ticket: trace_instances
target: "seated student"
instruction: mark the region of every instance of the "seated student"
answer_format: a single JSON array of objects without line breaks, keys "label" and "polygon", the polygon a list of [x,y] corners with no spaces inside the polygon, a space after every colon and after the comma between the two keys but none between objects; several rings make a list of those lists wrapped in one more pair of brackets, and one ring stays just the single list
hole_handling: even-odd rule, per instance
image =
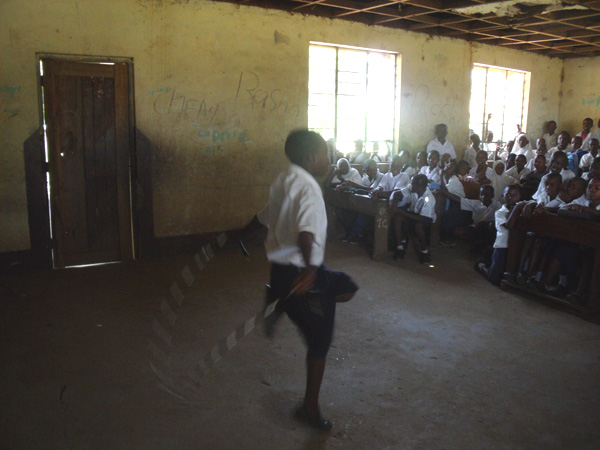
[{"label": "seated student", "polygon": [[358,164],[366,162],[368,156],[365,150],[363,140],[359,139],[355,141],[355,148],[354,152],[351,152],[348,157],[350,162],[354,164]]},{"label": "seated student", "polygon": [[[434,150],[438,151],[439,158],[445,161],[454,160],[456,159],[456,154],[453,146],[446,138],[448,132],[448,128],[446,124],[438,124],[435,128],[435,132],[436,138],[433,139],[428,143],[426,151],[429,153]],[[446,153],[450,156],[445,157]]]},{"label": "seated student", "polygon": [[546,126],[547,132],[543,134],[542,138],[544,139],[546,143],[548,148],[554,148],[558,143],[558,134],[556,133],[557,123],[553,120],[548,121]]},{"label": "seated student", "polygon": [[[507,169],[506,174],[507,176],[511,177],[519,183],[532,171],[526,167],[526,157],[523,155],[517,155],[515,162],[515,166],[509,169]],[[533,158],[531,162],[536,161]]]},{"label": "seated student", "polygon": [[517,155],[517,156],[522,154],[526,157],[527,161],[532,160],[534,156],[529,139],[525,134],[520,134],[511,152],[512,153]]},{"label": "seated student", "polygon": [[512,153],[508,155],[506,159],[506,169],[507,171],[513,168],[516,164],[516,159],[517,155]]},{"label": "seated student", "polygon": [[475,179],[469,175],[470,167],[466,161],[462,160],[458,163],[458,171],[457,176],[460,182],[461,181],[468,181],[472,182],[476,180]]},{"label": "seated student", "polygon": [[375,198],[388,198],[393,191],[404,188],[410,185],[410,177],[405,173],[401,172],[402,164],[402,156],[396,155],[389,164],[388,172],[384,175],[381,181],[377,187],[371,191],[370,195]]},{"label": "seated student", "polygon": [[395,260],[403,259],[407,250],[408,238],[408,232],[412,229],[416,233],[419,246],[419,259],[421,263],[427,263],[431,262],[431,256],[428,249],[426,233],[432,223],[436,220],[435,209],[435,198],[427,186],[429,181],[426,176],[422,174],[418,174],[413,177],[410,187],[402,190],[395,191],[390,197],[390,202],[396,240],[397,246],[393,256]]},{"label": "seated student", "polygon": [[416,174],[418,174],[423,167],[427,165],[428,154],[426,151],[422,151],[417,153],[415,157],[416,165]]},{"label": "seated student", "polygon": [[582,123],[582,131],[576,135],[582,138],[582,143],[581,147],[584,152],[589,152],[589,144],[591,139],[598,137],[591,130],[593,126],[593,120],[590,118],[585,118]]},{"label": "seated student", "polygon": [[568,164],[567,168],[577,175],[579,172],[579,162],[580,154],[583,155],[583,153],[581,150],[581,146],[582,140],[580,136],[574,136],[571,141],[571,151],[567,152]]},{"label": "seated student", "polygon": [[399,152],[401,167],[400,172],[407,174],[411,179],[417,172],[415,168],[410,164],[411,156],[409,152],[404,150]]},{"label": "seated student", "polygon": [[571,139],[570,134],[566,131],[562,131],[558,137],[558,143],[556,147],[550,148],[547,153],[546,157],[551,159],[556,151],[561,151],[567,153],[571,151],[571,144],[570,146]]},{"label": "seated student", "polygon": [[516,184],[517,180],[509,176],[505,172],[505,164],[502,160],[498,160],[494,162],[492,170],[492,174],[490,179],[490,183],[494,189],[495,195],[494,200],[502,202],[502,196],[498,193],[504,192],[505,187],[509,185]]},{"label": "seated student", "polygon": [[[568,162],[567,155],[563,152],[559,151],[554,153],[551,164],[550,169],[550,173],[557,173],[561,175],[563,186],[565,187],[570,179],[575,177],[575,174],[571,170],[566,169]],[[537,201],[540,201],[540,199],[544,198],[545,192],[545,178],[550,174],[546,174],[542,179],[538,187],[537,191],[533,194],[532,198]]]},{"label": "seated student", "polygon": [[420,169],[419,174],[425,175],[428,180],[430,190],[431,189],[439,189],[441,181],[441,169],[439,165],[440,156],[437,150],[433,150],[428,153],[427,161],[428,165],[424,166]]},{"label": "seated student", "polygon": [[584,172],[582,176],[583,179],[587,181],[592,179],[596,177],[600,177],[600,156],[594,159],[592,163],[588,172]]},{"label": "seated student", "polygon": [[530,188],[538,188],[541,180],[548,172],[546,162],[546,157],[542,155],[538,155],[534,161],[534,170],[530,173],[523,179],[522,178],[521,184]]},{"label": "seated student", "polygon": [[376,161],[369,159],[364,162],[364,174],[360,183],[356,183],[350,180],[346,180],[338,186],[338,189],[345,190],[343,189],[353,188],[362,190],[371,191],[377,187],[383,178],[383,174],[379,171]]},{"label": "seated student", "polygon": [[470,169],[469,175],[476,179],[480,184],[489,184],[493,173],[492,169],[487,165],[487,161],[488,157],[487,152],[481,151],[476,154],[477,167]]},{"label": "seated student", "polygon": [[[576,291],[568,298],[572,301],[575,300],[579,304],[585,304],[585,291],[589,285],[591,262],[591,253],[588,249],[582,248],[575,244],[567,242],[561,242],[557,247],[549,263],[541,290],[550,294],[562,296],[568,291],[568,276],[575,274],[580,262],[584,262],[583,270]],[[586,212],[593,217],[600,217],[600,178],[593,178],[589,183],[587,187],[586,197],[582,204],[573,202],[569,204],[563,205],[561,209],[577,212]],[[558,284],[554,284],[558,277]]]},{"label": "seated student", "polygon": [[484,248],[488,245],[493,245],[496,235],[496,231],[494,226],[495,214],[502,206],[498,201],[494,200],[494,189],[490,184],[481,186],[479,200],[465,198],[461,199],[461,210],[467,212],[471,212],[471,222],[470,224],[457,227],[454,231],[455,236]]},{"label": "seated student", "polygon": [[519,186],[515,185],[510,185],[505,188],[504,193],[504,204],[495,214],[496,236],[492,258],[492,263],[488,266],[482,262],[476,263],[476,270],[483,274],[492,284],[499,285],[505,271],[508,252],[508,242],[509,230],[513,227],[523,208],[525,203],[519,202],[520,198]]},{"label": "seated student", "polygon": [[591,138],[589,141],[589,152],[586,153],[581,157],[579,167],[582,172],[588,172],[593,161],[598,155],[598,150],[600,146],[599,140],[596,138]]},{"label": "seated student", "polygon": [[462,161],[466,161],[470,167],[476,167],[477,164],[476,159],[476,155],[478,151],[482,150],[480,147],[481,141],[480,137],[476,134],[470,134],[470,148],[466,149],[463,155]]},{"label": "seated student", "polygon": [[362,179],[357,169],[351,167],[348,160],[346,158],[342,158],[337,161],[336,166],[331,172],[324,183],[324,186],[337,185],[347,180],[352,181],[358,184],[361,183]]},{"label": "seated student", "polygon": [[466,197],[463,185],[457,175],[459,165],[454,162],[450,162],[446,168],[442,172],[440,189],[433,192],[436,199],[436,214],[441,224],[441,243],[444,245],[453,245],[451,242],[451,237],[452,230],[458,225],[455,225],[455,217],[460,215],[460,201],[454,200]]},{"label": "seated student", "polygon": [[502,150],[496,152],[496,159],[498,158],[503,160],[507,160],[509,155],[511,154],[515,144],[515,140],[509,140],[502,149]]},{"label": "seated student", "polygon": [[[546,144],[544,139],[539,138],[536,142],[536,156],[542,155],[546,157],[546,165],[549,166],[551,158],[548,151]],[[526,164],[526,168],[533,172],[535,157]]]}]

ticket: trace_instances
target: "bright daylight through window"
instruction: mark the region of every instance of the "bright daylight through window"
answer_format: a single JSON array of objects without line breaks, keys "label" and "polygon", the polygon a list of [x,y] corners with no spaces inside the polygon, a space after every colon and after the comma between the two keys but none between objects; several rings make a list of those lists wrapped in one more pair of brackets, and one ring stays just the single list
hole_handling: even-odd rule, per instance
[{"label": "bright daylight through window", "polygon": [[318,132],[327,140],[334,140],[338,150],[347,155],[355,150],[355,142],[359,140],[363,141],[367,152],[378,151],[382,159],[391,153],[396,139],[399,111],[398,93],[399,55],[393,53],[320,44],[311,44],[309,51],[309,97],[308,122],[309,128]]}]

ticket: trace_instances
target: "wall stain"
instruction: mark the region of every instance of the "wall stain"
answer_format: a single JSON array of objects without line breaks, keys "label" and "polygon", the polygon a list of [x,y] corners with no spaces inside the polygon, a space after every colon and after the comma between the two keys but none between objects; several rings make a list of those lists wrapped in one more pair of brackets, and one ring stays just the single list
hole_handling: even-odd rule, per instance
[{"label": "wall stain", "polygon": [[281,33],[276,30],[274,32],[274,40],[275,44],[285,44],[289,45],[290,43],[290,38]]}]

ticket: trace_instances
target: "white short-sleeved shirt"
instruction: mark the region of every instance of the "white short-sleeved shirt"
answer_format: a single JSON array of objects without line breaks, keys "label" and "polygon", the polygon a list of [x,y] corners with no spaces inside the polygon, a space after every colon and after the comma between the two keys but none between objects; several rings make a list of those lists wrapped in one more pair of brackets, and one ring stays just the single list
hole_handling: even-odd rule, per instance
[{"label": "white short-sleeved shirt", "polygon": [[485,206],[480,200],[463,198],[461,201],[461,209],[467,211],[471,211],[474,224],[477,224],[483,222],[491,222],[495,220],[495,213],[503,206],[497,201],[493,199],[489,206]]},{"label": "white short-sleeved shirt", "polygon": [[[582,143],[581,150],[585,151],[589,151],[589,143],[592,138],[594,138],[598,139],[598,137],[595,132],[590,131],[586,136],[584,140],[582,137]],[[582,136],[582,132],[578,132],[577,136]]]},{"label": "white short-sleeved shirt", "polygon": [[427,149],[427,153],[428,153],[434,150],[438,151],[440,155],[440,159],[445,154],[450,154],[450,159],[456,159],[456,154],[453,145],[446,139],[443,145],[437,137],[428,142]]},{"label": "white short-sleeved shirt", "polygon": [[[490,181],[492,177],[494,172],[492,168],[488,167],[487,167],[485,172],[486,178],[490,179]],[[474,167],[469,171],[469,175],[476,178],[477,176],[477,167]]]},{"label": "white short-sleeved shirt", "polygon": [[572,152],[572,148],[571,144],[568,144],[566,148],[564,150],[560,150],[558,147],[558,146],[551,148],[548,151],[546,155],[547,159],[550,158],[551,161],[553,155],[558,151],[562,151],[567,154],[571,152]]},{"label": "white short-sleeved shirt", "polygon": [[417,172],[417,170],[413,167],[409,165],[406,165],[402,170],[401,172],[407,174],[411,179]]},{"label": "white short-sleeved shirt", "polygon": [[268,227],[268,232],[265,245],[268,260],[275,263],[300,267],[305,267],[305,262],[298,244],[298,237],[300,232],[309,232],[313,234],[314,240],[309,264],[319,267],[323,262],[325,249],[327,226],[327,218],[323,196],[320,186],[312,175],[302,167],[291,163],[286,171],[279,174],[271,185],[268,204],[258,215],[260,221]]},{"label": "white short-sleeved shirt", "polygon": [[469,148],[465,150],[464,154],[462,159],[468,163],[470,168],[478,166],[477,165],[476,158],[476,154],[477,152],[472,145]]},{"label": "white short-sleeved shirt", "polygon": [[384,191],[390,191],[396,189],[401,189],[410,184],[410,178],[407,174],[400,172],[394,177],[391,172],[387,172],[383,177],[379,185]]},{"label": "white short-sleeved shirt", "polygon": [[[583,206],[590,207],[590,203],[589,199],[585,198],[585,196],[582,196],[572,202],[568,204],[564,204],[560,207],[562,208],[566,208],[572,205],[579,205]],[[596,205],[596,210],[600,211],[600,205],[598,205],[597,207]]]},{"label": "white short-sleeved shirt", "polygon": [[550,198],[547,193],[544,193],[538,201],[538,204],[542,204],[547,208],[557,208],[563,205],[565,201],[562,201],[558,195],[553,199]]},{"label": "white short-sleeved shirt", "polygon": [[[525,167],[531,172],[535,170],[535,159],[537,158],[534,158],[527,162]],[[548,151],[545,155],[546,163],[546,167],[549,168],[551,160],[550,154]]]},{"label": "white short-sleeved shirt", "polygon": [[[526,167],[524,167],[519,173],[517,166],[512,167],[506,171],[506,174],[511,177],[518,181],[520,181],[528,175],[531,171],[532,170]],[[529,162],[534,161],[533,159]]]},{"label": "white short-sleeved shirt", "polygon": [[542,138],[544,139],[546,143],[546,147],[549,148],[556,147],[558,143],[558,136],[559,134],[555,132],[555,133],[551,135],[547,133],[543,134]]},{"label": "white short-sleeved shirt", "polygon": [[433,169],[429,169],[431,168],[427,165],[423,166],[419,172],[419,174],[423,174],[427,176],[428,180],[430,180],[435,183],[440,184],[441,182],[441,169],[440,167],[436,167]]},{"label": "white short-sleeved shirt", "polygon": [[[579,164],[579,168],[582,169],[589,169],[591,165],[595,158],[594,157],[589,151],[582,156]],[[600,153],[599,155],[596,156],[600,156]]]},{"label": "white short-sleeved shirt", "polygon": [[351,181],[361,185],[362,181],[362,178],[359,172],[356,168],[351,167],[349,171],[346,175],[339,174],[334,177],[331,182],[334,183],[339,183],[343,181]]},{"label": "white short-sleeved shirt", "polygon": [[450,193],[462,198],[463,198],[467,195],[465,195],[464,187],[461,182],[456,175],[454,175],[450,177],[450,178],[446,183],[447,188]]},{"label": "white short-sleeved shirt", "polygon": [[422,196],[420,197],[415,193],[412,192],[412,185],[402,189],[403,198],[397,205],[401,207],[408,205],[408,211],[425,217],[431,218],[434,223],[436,219],[435,209],[436,201],[431,191],[427,188]]},{"label": "white short-sleeved shirt", "polygon": [[495,224],[497,232],[496,234],[496,238],[493,248],[508,248],[509,230],[503,225],[508,221],[508,216],[510,212],[506,206],[502,206],[495,214]]},{"label": "white short-sleeved shirt", "polygon": [[380,183],[383,178],[383,174],[378,169],[376,174],[373,180],[370,180],[367,174],[365,173],[362,178],[362,180],[360,184],[362,184],[366,187],[373,189],[379,186]]}]

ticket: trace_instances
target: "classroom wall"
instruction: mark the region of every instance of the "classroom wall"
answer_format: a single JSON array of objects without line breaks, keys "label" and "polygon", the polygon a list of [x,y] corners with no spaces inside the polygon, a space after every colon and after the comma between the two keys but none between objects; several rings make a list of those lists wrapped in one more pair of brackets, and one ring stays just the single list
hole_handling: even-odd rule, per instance
[{"label": "classroom wall", "polygon": [[558,116],[562,61],[514,50],[383,28],[203,0],[121,0],[91,1],[3,0],[0,4],[0,42],[3,59],[0,71],[0,151],[3,173],[0,183],[0,252],[29,249],[22,144],[39,127],[38,94],[36,82],[36,52],[134,58],[136,126],[154,143],[153,157],[154,221],[156,236],[175,236],[224,230],[243,225],[266,200],[268,184],[285,163],[282,148],[288,130],[307,124],[308,42],[316,41],[394,51],[402,55],[400,133],[400,148],[416,151],[424,148],[436,123],[445,122],[449,127],[449,137],[460,155],[468,143],[470,68],[473,61],[532,71],[530,107],[527,130],[540,134],[544,121]]},{"label": "classroom wall", "polygon": [[600,117],[600,85],[599,81],[600,73],[600,57],[592,58],[577,58],[569,59],[564,61],[564,74],[561,89],[560,115],[559,128],[567,130],[573,135],[581,131],[582,120],[590,116],[594,121],[594,126],[593,131],[598,132],[597,124]]}]

